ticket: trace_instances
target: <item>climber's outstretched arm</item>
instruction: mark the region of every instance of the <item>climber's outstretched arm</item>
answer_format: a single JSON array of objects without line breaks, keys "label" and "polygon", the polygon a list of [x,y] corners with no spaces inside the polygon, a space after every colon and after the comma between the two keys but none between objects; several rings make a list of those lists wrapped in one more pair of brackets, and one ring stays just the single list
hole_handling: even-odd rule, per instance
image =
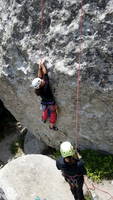
[{"label": "climber's outstretched arm", "polygon": [[42,68],[41,63],[39,63],[38,73],[38,77],[41,78],[43,77]]},{"label": "climber's outstretched arm", "polygon": [[42,61],[41,59],[41,66],[43,75],[48,73],[47,69],[44,63],[45,62],[44,58]]},{"label": "climber's outstretched arm", "polygon": [[44,63],[44,60],[41,60],[39,63],[38,76],[39,78],[43,78],[43,75],[48,73],[47,70],[47,69]]}]

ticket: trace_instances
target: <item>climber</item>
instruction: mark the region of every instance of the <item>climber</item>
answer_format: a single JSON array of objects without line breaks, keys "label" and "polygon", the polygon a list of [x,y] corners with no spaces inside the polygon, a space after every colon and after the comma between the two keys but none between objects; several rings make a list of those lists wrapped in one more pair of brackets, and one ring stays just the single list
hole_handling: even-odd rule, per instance
[{"label": "climber", "polygon": [[85,200],[83,193],[83,190],[84,176],[82,176],[86,174],[86,170],[84,166],[84,162],[81,158],[80,154],[76,151],[76,153],[73,147],[70,142],[66,141],[67,142],[63,142],[60,146],[61,157],[56,161],[56,165],[58,169],[62,171],[62,174],[67,182],[69,183],[71,191],[73,195],[75,200]]},{"label": "climber", "polygon": [[42,120],[45,124],[46,123],[48,116],[50,119],[50,123],[49,128],[53,130],[57,131],[58,129],[55,125],[57,118],[57,108],[54,97],[51,90],[49,83],[49,79],[47,69],[44,63],[45,62],[44,59],[40,61],[39,64],[38,74],[38,78],[36,78],[32,81],[32,85],[35,89],[35,91],[36,95],[41,97],[42,101],[41,99],[42,118]]}]

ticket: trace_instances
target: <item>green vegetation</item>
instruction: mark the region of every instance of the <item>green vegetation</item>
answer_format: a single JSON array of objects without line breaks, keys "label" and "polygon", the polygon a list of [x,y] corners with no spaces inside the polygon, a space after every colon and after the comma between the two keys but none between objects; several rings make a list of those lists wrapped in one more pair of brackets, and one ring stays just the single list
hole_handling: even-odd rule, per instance
[{"label": "green vegetation", "polygon": [[107,154],[107,155],[102,153],[98,151],[90,150],[84,150],[80,152],[82,153],[81,154],[85,162],[86,170],[87,168],[87,173],[88,177],[92,179],[94,181],[98,182],[102,180],[103,179],[113,179],[113,155],[111,155]]},{"label": "green vegetation", "polygon": [[25,134],[21,134],[23,135],[19,135],[16,141],[13,142],[10,147],[10,150],[13,155],[15,155],[21,150],[23,150],[24,146],[24,142]]},{"label": "green vegetation", "polygon": [[92,200],[92,196],[91,193],[87,192],[87,194],[85,194],[85,200]]},{"label": "green vegetation", "polygon": [[10,149],[11,153],[14,155],[16,155],[18,153],[19,145],[18,141],[15,141],[11,144]]},{"label": "green vegetation", "polygon": [[[87,170],[87,174],[89,178],[90,178],[94,181],[99,182],[104,179],[108,179],[109,180],[113,179],[113,155],[109,154],[104,154],[98,151],[93,150],[89,150],[89,149],[87,150],[83,150],[79,153],[81,154],[83,159],[85,162],[85,166]],[[51,157],[54,159],[56,159],[60,156],[60,152],[59,151],[55,151],[53,152]]]},{"label": "green vegetation", "polygon": [[51,152],[51,154],[49,156],[54,159],[56,160],[57,159],[61,156],[60,151],[57,151],[53,149]]}]

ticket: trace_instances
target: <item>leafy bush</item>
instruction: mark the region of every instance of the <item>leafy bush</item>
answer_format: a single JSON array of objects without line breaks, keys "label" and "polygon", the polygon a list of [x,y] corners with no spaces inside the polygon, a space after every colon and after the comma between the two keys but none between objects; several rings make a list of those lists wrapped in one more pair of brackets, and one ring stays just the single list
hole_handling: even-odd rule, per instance
[{"label": "leafy bush", "polygon": [[61,156],[60,151],[54,150],[50,153],[52,154],[49,156],[56,160],[57,159]]},{"label": "leafy bush", "polygon": [[98,182],[102,180],[103,179],[113,179],[113,155],[111,155],[107,154],[107,155],[102,153],[98,151],[90,150],[85,150],[81,151],[81,154],[85,162],[86,170],[87,168],[87,173],[88,177],[92,179],[93,181],[97,181]]}]

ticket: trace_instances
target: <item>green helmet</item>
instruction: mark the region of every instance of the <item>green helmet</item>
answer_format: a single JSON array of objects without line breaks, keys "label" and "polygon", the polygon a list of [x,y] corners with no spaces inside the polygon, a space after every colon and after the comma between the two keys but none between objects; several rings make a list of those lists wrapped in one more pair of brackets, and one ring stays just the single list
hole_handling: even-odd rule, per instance
[{"label": "green helmet", "polygon": [[67,142],[63,142],[60,146],[60,151],[63,158],[65,158],[69,156],[74,156],[75,152],[74,148],[73,147],[70,142],[66,141]]}]

